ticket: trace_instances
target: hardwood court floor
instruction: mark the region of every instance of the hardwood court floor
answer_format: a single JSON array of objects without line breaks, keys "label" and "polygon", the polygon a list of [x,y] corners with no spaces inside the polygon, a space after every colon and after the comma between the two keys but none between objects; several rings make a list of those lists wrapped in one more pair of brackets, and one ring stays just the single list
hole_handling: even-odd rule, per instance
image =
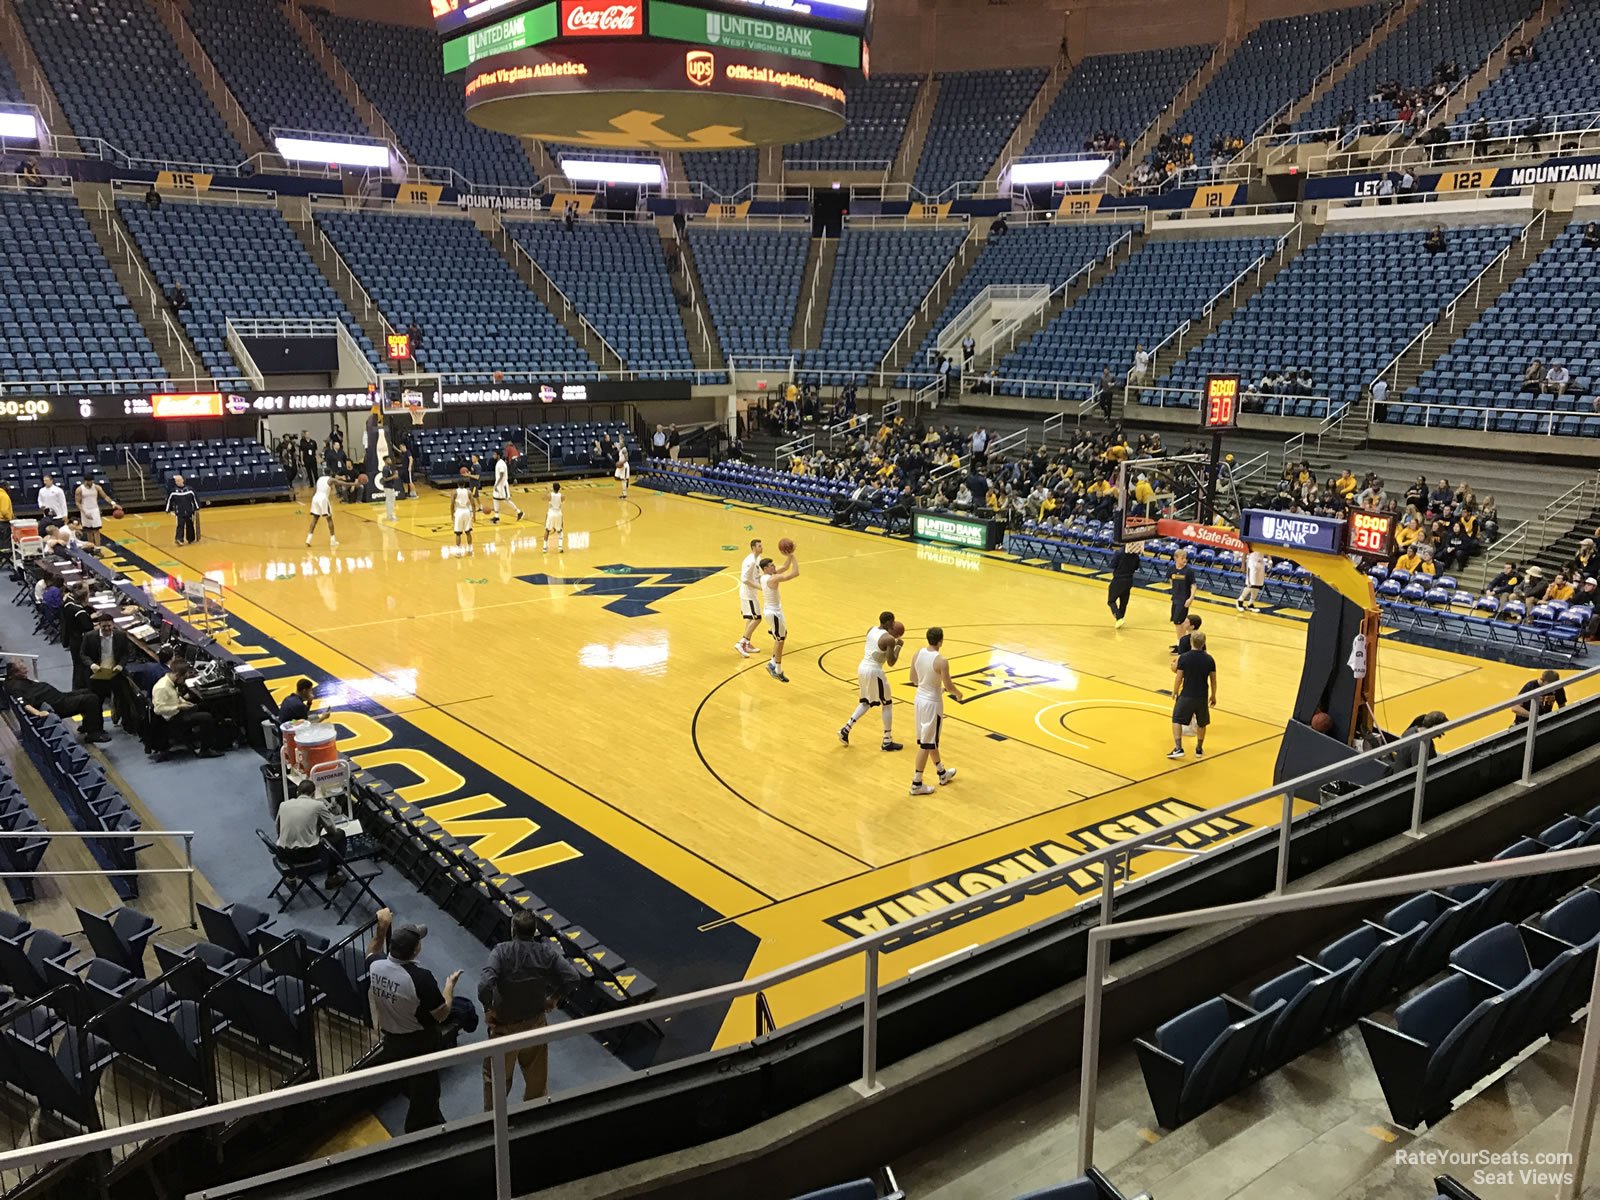
[{"label": "hardwood court floor", "polygon": [[[1237,614],[1229,597],[1198,600],[1220,669],[1220,697],[1204,761],[1169,762],[1170,630],[1165,593],[1137,590],[1125,629],[1111,627],[1101,581],[836,529],[801,518],[635,489],[625,501],[610,480],[566,485],[567,551],[541,553],[543,491],[518,491],[529,518],[493,526],[480,517],[475,555],[455,555],[445,493],[402,504],[396,525],[379,522],[382,505],[338,507],[339,550],[330,552],[324,530],[306,551],[304,506],[285,504],[206,510],[199,545],[175,548],[167,517],[132,517],[107,529],[158,575],[206,573],[226,584],[229,613],[260,637],[261,664],[279,695],[308,662],[397,720],[447,746],[539,802],[532,829],[558,815],[591,839],[532,846],[488,820],[457,827],[540,896],[614,945],[653,914],[653,893],[594,884],[615,855],[696,901],[702,920],[650,935],[672,945],[631,946],[630,960],[650,973],[653,957],[694,956],[698,938],[734,926],[751,945],[738,965],[753,974],[1048,865],[1052,852],[1065,857],[1266,786],[1302,664],[1303,618]],[[845,749],[835,733],[856,702],[855,672],[865,634],[885,607],[907,623],[909,650],[938,623],[967,703],[947,706],[943,753],[960,778],[926,798],[908,796],[914,740],[909,702],[894,707],[900,754],[879,752],[880,720],[870,713]],[[1512,693],[1535,672],[1389,641],[1378,658],[1379,719],[1396,730],[1429,708],[1460,714]],[[754,535],[772,552],[786,533],[799,541],[802,575],[782,589],[790,628],[786,686],[735,652],[738,565]],[[885,977],[1060,911],[1097,888],[1088,877],[921,939],[883,957]],[[451,791],[416,750],[384,748],[370,718],[341,716],[341,746],[363,765],[407,768],[410,798],[424,804]],[[780,1022],[860,993],[858,961],[777,988],[768,997]],[[1277,821],[1277,808],[1248,811],[1187,843],[1201,846]],[[1154,850],[1136,860],[1137,876],[1174,865],[1181,856]],[[735,1006],[720,1040],[748,1036],[749,1011]],[[440,803],[435,816],[469,816],[480,796]],[[890,677],[903,702],[910,699],[904,665]]]}]

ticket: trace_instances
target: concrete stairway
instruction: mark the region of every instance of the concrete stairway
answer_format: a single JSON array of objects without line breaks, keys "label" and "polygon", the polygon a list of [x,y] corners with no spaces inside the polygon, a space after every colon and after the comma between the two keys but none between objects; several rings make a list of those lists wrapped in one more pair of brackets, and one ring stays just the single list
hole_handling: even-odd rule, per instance
[{"label": "concrete stairway", "polygon": [[789,345],[793,350],[814,349],[818,347],[830,296],[839,239],[815,236],[811,241],[802,277],[802,285],[791,327]]},{"label": "concrete stairway", "polygon": [[201,364],[198,352],[178,319],[169,313],[161,289],[135,241],[116,212],[109,185],[78,183],[74,185],[74,195],[102,252],[169,377],[175,380],[202,379],[210,374]]},{"label": "concrete stairway", "polygon": [[698,371],[725,370],[727,366],[689,243],[676,237],[671,218],[662,217],[656,219],[656,227],[664,254],[677,249],[679,256],[679,269],[669,276],[675,291],[687,291],[691,302],[687,305],[678,305],[677,310],[693,363]]},{"label": "concrete stairway", "polygon": [[355,318],[382,358],[387,336],[393,330],[381,311],[351,270],[338,255],[331,242],[314,222],[308,200],[302,197],[279,196],[279,207],[296,236],[351,315]]},{"label": "concrete stairway", "polygon": [[366,97],[353,77],[304,11],[300,0],[288,0],[283,9],[285,18],[326,74],[351,105],[371,136],[388,141],[402,150],[410,161],[415,159],[374,103]]},{"label": "concrete stairway", "polygon": [[1063,59],[1058,59],[1043,82],[1038,92],[984,178],[984,183],[996,183],[1003,169],[1009,162],[1025,153],[1044,117],[1055,101],[1071,74],[1071,64]]},{"label": "concrete stairway", "polygon": [[923,80],[904,131],[901,143],[891,168],[890,183],[909,184],[913,180],[922,153],[940,86],[939,80],[930,74]]},{"label": "concrete stairway", "polygon": [[0,53],[6,57],[19,84],[25,100],[39,109],[54,136],[76,137],[33,50],[11,0],[0,0]]},{"label": "concrete stairway", "polygon": [[678,195],[688,195],[688,181],[681,154],[677,151],[664,150],[660,152],[663,167],[666,173],[669,192]]},{"label": "concrete stairway", "polygon": [[626,365],[620,357],[603,339],[596,328],[590,324],[566,298],[557,285],[496,218],[491,228],[480,227],[489,241],[603,372],[619,372],[626,369]]},{"label": "concrete stairway", "polygon": [[1119,183],[1126,183],[1131,177],[1135,166],[1145,159],[1161,137],[1175,128],[1177,119],[1204,89],[1243,40],[1249,29],[1242,28],[1224,37],[1208,60],[1190,77],[1156,118],[1145,128],[1131,145],[1127,157],[1110,173]]},{"label": "concrete stairway", "polygon": [[908,365],[929,330],[938,319],[958,287],[981,253],[987,240],[987,222],[971,222],[967,235],[955,256],[948,274],[942,273],[913,315],[907,326],[880,365],[884,373],[897,373]]},{"label": "concrete stairway", "polygon": [[204,90],[231,133],[250,157],[269,149],[228,87],[191,28],[175,0],[149,0],[151,7],[171,35],[178,49],[188,63],[196,80]]},{"label": "concrete stairway", "polygon": [[[1156,386],[1172,386],[1168,377],[1180,358],[1228,320],[1255,296],[1265,289],[1280,272],[1316,241],[1323,231],[1323,227],[1301,224],[1288,241],[1282,253],[1269,259],[1259,273],[1248,278],[1219,299],[1207,317],[1195,317],[1190,331],[1181,338],[1174,338],[1159,350],[1152,359],[1149,376]],[[1128,397],[1119,393],[1113,405],[1113,419],[1120,420]]]},{"label": "concrete stairway", "polygon": [[[1308,92],[1294,103],[1278,120],[1292,126],[1300,120],[1309,109],[1365,59],[1421,4],[1423,0],[1403,0],[1385,18],[1377,23],[1365,39],[1318,77]],[[1271,161],[1271,155],[1286,148],[1274,146],[1257,150],[1251,146],[1245,153],[1260,165],[1264,166]]]},{"label": "concrete stairway", "polygon": [[1435,321],[1433,334],[1418,348],[1407,353],[1394,369],[1389,398],[1391,403],[1398,401],[1460,338],[1466,331],[1524,272],[1527,268],[1560,234],[1565,222],[1554,214],[1547,214],[1542,224],[1536,226],[1520,244],[1512,248],[1503,267],[1490,271],[1479,286],[1462,298],[1451,311],[1442,312]]}]

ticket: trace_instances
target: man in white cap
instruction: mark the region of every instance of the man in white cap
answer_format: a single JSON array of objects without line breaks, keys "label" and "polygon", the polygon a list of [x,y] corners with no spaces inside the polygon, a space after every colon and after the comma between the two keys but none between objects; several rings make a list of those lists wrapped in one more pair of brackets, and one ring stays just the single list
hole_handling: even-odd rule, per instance
[{"label": "man in white cap", "polygon": [[[433,974],[416,962],[428,927],[411,923],[393,924],[393,912],[386,907],[379,911],[373,937],[368,945],[369,1003],[374,1026],[383,1036],[378,1062],[386,1064],[424,1055],[445,1048],[441,1027],[451,1013],[455,988],[462,971],[451,973],[441,990]],[[437,1071],[410,1076],[404,1082],[408,1100],[405,1133],[443,1124],[440,1107],[440,1081]]]}]

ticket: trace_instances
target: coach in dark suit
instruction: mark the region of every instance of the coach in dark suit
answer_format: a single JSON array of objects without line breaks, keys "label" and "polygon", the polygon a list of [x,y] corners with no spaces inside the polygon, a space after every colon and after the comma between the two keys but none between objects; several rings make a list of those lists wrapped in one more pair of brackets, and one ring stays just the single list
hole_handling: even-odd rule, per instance
[{"label": "coach in dark suit", "polygon": [[127,668],[134,655],[133,645],[128,635],[117,629],[110,614],[103,612],[96,619],[94,627],[80,639],[77,657],[85,676],[85,686],[104,701],[110,699],[118,722],[126,725],[132,711],[130,686]]}]

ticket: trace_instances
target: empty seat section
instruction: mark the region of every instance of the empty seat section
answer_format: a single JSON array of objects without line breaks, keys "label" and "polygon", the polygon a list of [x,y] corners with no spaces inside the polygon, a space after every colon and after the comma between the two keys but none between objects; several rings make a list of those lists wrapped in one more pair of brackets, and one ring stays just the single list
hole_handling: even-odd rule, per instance
[{"label": "empty seat section", "polygon": [[478,127],[466,118],[462,75],[444,75],[438,36],[431,29],[349,18],[308,8],[312,21],[364,93],[381,111],[417,164],[453,168],[468,180],[481,185],[536,187],[539,179],[533,165],[515,138]]},{"label": "empty seat section", "polygon": [[832,135],[784,146],[785,163],[812,162],[854,162],[864,164],[881,164],[886,170],[896,157],[904,135],[905,127],[916,102],[922,77],[910,74],[887,74],[861,80],[850,88],[844,127]]},{"label": "empty seat section", "polygon": [[[1375,233],[1325,233],[1177,363],[1166,382],[1178,387],[1197,388],[1208,371],[1237,372],[1249,382],[1290,369],[1309,368],[1312,378],[1311,395],[1330,397],[1335,407],[1359,403],[1364,386],[1517,234],[1518,225],[1461,226],[1447,231],[1447,250],[1433,255],[1424,249],[1422,230]],[[1306,398],[1290,415],[1324,417],[1328,414]]]},{"label": "empty seat section", "polygon": [[1377,96],[1379,86],[1388,81],[1409,89],[1428,86],[1438,63],[1452,60],[1460,66],[1463,79],[1470,78],[1513,27],[1538,6],[1527,0],[1425,0],[1305,111],[1296,126],[1301,131],[1332,127],[1346,108],[1353,109],[1358,121],[1392,121],[1397,115],[1393,105]]},{"label": "empty seat section", "polygon": [[1239,138],[1247,143],[1262,125],[1308,91],[1321,72],[1363,39],[1391,6],[1386,3],[1372,3],[1264,21],[1254,28],[1185,111],[1176,118],[1176,129],[1192,134],[1197,162],[1205,163],[1215,139]]},{"label": "empty seat section", "polygon": [[1200,44],[1149,51],[1094,55],[1079,61],[1041,121],[1028,147],[1028,154],[1066,154],[1086,151],[1095,134],[1108,133],[1132,143],[1146,126],[1164,109],[1187,79],[1211,56],[1214,47]]},{"label": "empty seat section", "polygon": [[667,270],[660,239],[654,225],[635,222],[582,222],[569,229],[559,220],[506,222],[506,228],[632,368],[655,378],[694,371]]},{"label": "empty seat section", "polygon": [[[90,391],[114,391],[114,383],[166,379],[160,362],[75,201],[67,194],[27,193],[0,196],[0,329],[0,384],[46,380],[98,381],[88,385]],[[7,390],[18,393],[35,389],[12,387]]]},{"label": "empty seat section", "polygon": [[686,177],[689,181],[701,183],[717,195],[731,200],[756,182],[758,169],[757,151],[753,149],[731,149],[719,151],[696,151],[684,152],[681,157]]},{"label": "empty seat section", "polygon": [[16,6],[28,38],[71,125],[78,136],[102,138],[133,157],[229,166],[237,165],[246,157],[204,92],[188,64],[149,3],[105,3],[98,0],[17,0]]},{"label": "empty seat section", "polygon": [[810,239],[805,229],[724,228],[697,220],[687,227],[690,248],[725,356],[787,357],[790,353],[789,332],[795,316]]},{"label": "empty seat section", "polygon": [[990,237],[924,339],[913,362],[919,366],[931,366],[939,333],[990,285],[1047,285],[1053,289],[1105,253],[1112,243],[1136,226],[1118,223],[1065,225],[1021,225],[998,237]]},{"label": "empty seat section", "polygon": [[842,384],[850,374],[877,370],[887,351],[967,235],[964,227],[921,229],[868,229],[847,224],[840,240],[819,348],[805,353],[805,366],[823,372],[823,383]]},{"label": "empty seat section", "polygon": [[[1403,395],[1407,405],[1442,405],[1428,413],[1428,423],[1501,432],[1553,433],[1571,436],[1600,436],[1600,417],[1596,417],[1593,403],[1600,374],[1600,355],[1586,331],[1592,330],[1600,307],[1600,251],[1582,246],[1583,221],[1569,225],[1526,270]],[[1523,367],[1538,358],[1546,370],[1561,364],[1571,373],[1565,394],[1521,390]],[[1391,423],[1405,423],[1405,407],[1392,402],[1382,416]]]},{"label": "empty seat section", "polygon": [[406,328],[415,320],[425,335],[417,357],[424,370],[477,376],[476,382],[492,382],[495,370],[595,378],[595,365],[470,220],[451,217],[327,213],[316,218],[393,327]]},{"label": "empty seat section", "polygon": [[[154,210],[132,199],[118,201],[118,210],[164,291],[181,281],[191,306],[178,315],[200,354],[205,368],[218,378],[244,378],[243,370],[225,344],[227,321],[260,318],[340,318],[372,364],[381,364],[375,348],[323,276],[276,207],[173,203]],[[249,264],[244,270],[217,270],[218,263]]]},{"label": "empty seat section", "polygon": [[1150,349],[1185,320],[1197,315],[1210,298],[1274,243],[1267,237],[1149,241],[1035,336],[1006,357],[999,373],[1006,379],[1059,379],[1086,381],[1096,380],[1107,366],[1118,381],[1130,366],[1138,343]]},{"label": "empty seat section", "polygon": [[1037,94],[1047,72],[1042,68],[1013,69],[940,73],[938,92],[915,177],[915,186],[927,194],[941,193],[958,183],[979,183],[1000,154],[1018,122]]},{"label": "empty seat section", "polygon": [[190,0],[188,22],[260,136],[270,145],[271,128],[308,130],[368,137],[369,132],[285,18],[282,4],[272,0]]}]

